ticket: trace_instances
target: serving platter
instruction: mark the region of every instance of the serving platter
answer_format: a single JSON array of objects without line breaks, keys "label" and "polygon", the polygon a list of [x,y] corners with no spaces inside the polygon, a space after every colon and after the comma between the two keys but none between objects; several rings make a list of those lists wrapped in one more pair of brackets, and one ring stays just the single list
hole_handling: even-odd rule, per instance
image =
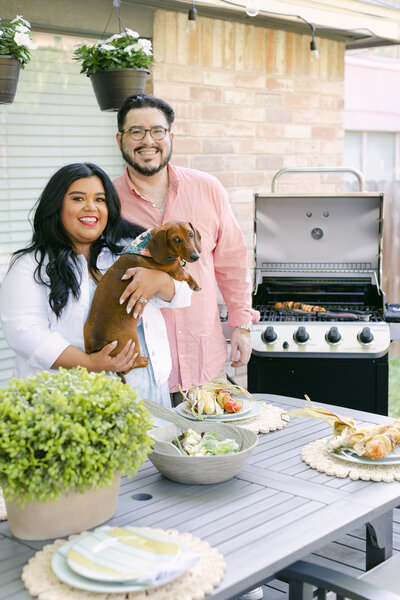
[{"label": "serving platter", "polygon": [[[107,542],[99,542],[98,552],[93,552],[93,544],[89,543],[91,538],[96,532],[81,535],[65,543],[54,553],[51,564],[53,571],[60,580],[73,587],[88,591],[108,593],[123,593],[133,591],[142,591],[154,588],[173,580],[194,564],[198,560],[191,562],[191,557],[195,558],[184,544],[161,532],[151,532],[145,531],[146,538],[151,537],[153,542],[157,543],[170,551],[171,563],[169,572],[163,571],[158,578],[154,578],[154,569],[143,569],[129,574],[123,565],[118,566],[114,552],[116,545],[107,546]],[[76,561],[76,554],[75,550],[87,552],[90,547],[90,556],[94,561]],[[128,527],[124,530],[140,535],[147,528],[140,528]],[[173,564],[179,555],[187,559],[184,563],[184,568]],[[113,568],[104,569],[104,560],[111,560],[108,566]],[[159,562],[161,553],[156,552]],[[128,546],[124,543],[124,551],[126,552]],[[96,568],[99,564],[100,570]]]},{"label": "serving platter", "polygon": [[394,450],[386,457],[379,459],[372,459],[368,457],[363,457],[358,455],[352,450],[348,448],[328,449],[328,452],[337,458],[348,462],[360,464],[365,464],[378,466],[385,465],[395,465],[400,464],[400,447],[396,446]]},{"label": "serving platter", "polygon": [[226,413],[219,415],[210,415],[204,414],[197,416],[193,415],[186,401],[178,405],[175,410],[181,415],[191,420],[198,421],[210,421],[225,422],[251,418],[259,414],[262,408],[260,404],[243,397],[234,397],[234,399],[239,399],[242,404],[242,410],[236,413]]}]

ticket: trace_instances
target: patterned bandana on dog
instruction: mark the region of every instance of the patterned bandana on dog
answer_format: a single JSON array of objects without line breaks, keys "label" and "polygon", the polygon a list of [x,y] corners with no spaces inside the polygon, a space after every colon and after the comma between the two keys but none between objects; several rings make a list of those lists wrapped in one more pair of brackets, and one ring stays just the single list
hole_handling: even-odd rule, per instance
[{"label": "patterned bandana on dog", "polygon": [[[142,233],[138,236],[126,246],[123,249],[119,254],[135,254],[144,256],[151,257],[151,255],[147,247],[150,240],[152,238],[151,229],[149,229]],[[178,256],[179,263],[183,268],[186,264],[186,261]],[[173,257],[169,257],[168,260],[171,261],[176,259]]]}]

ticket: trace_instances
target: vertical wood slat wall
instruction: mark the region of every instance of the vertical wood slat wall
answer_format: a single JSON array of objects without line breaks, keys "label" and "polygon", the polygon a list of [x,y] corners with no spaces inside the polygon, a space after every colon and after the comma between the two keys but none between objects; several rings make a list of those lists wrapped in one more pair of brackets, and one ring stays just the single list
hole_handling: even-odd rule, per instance
[{"label": "vertical wood slat wall", "polygon": [[[20,74],[15,102],[10,105],[0,105],[0,264],[0,282],[6,270],[10,253],[26,245],[31,237],[31,228],[28,218],[31,210],[50,176],[61,166],[75,162],[93,162],[105,170],[112,179],[123,171],[123,162],[115,141],[116,123],[116,113],[102,113],[97,104],[89,77],[79,74],[80,66],[71,60],[75,44],[82,43],[83,39],[67,36],[34,33],[33,38],[39,48],[32,53],[32,60]],[[14,352],[7,346],[0,328],[0,387],[6,385],[11,374],[14,362]]]}]

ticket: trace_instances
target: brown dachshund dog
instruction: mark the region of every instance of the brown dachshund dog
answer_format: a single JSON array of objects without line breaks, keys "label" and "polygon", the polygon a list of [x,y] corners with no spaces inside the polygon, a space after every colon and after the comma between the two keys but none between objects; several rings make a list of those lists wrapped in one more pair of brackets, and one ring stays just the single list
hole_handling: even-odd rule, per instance
[{"label": "brown dachshund dog", "polygon": [[121,305],[119,299],[126,287],[126,281],[121,279],[126,270],[133,267],[143,267],[165,271],[173,278],[180,281],[186,281],[194,291],[200,290],[198,284],[181,265],[181,259],[188,262],[195,262],[200,258],[201,246],[201,236],[191,223],[179,221],[171,221],[158,228],[153,229],[147,247],[151,257],[130,253],[122,254],[100,279],[94,295],[89,316],[84,327],[84,337],[86,353],[91,353],[101,350],[106,344],[118,339],[118,344],[110,355],[114,356],[123,349],[130,338],[135,344],[135,352],[139,353],[132,368],[146,367],[148,363],[148,358],[141,356],[137,332],[137,318],[126,312],[125,304]]}]

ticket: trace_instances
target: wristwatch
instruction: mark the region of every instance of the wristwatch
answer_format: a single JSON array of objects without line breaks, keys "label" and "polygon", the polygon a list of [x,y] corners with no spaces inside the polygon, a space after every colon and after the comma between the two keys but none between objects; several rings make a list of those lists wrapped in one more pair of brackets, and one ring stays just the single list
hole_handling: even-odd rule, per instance
[{"label": "wristwatch", "polygon": [[250,322],[248,323],[239,325],[237,328],[246,330],[246,331],[250,332],[252,329],[252,322]]}]

